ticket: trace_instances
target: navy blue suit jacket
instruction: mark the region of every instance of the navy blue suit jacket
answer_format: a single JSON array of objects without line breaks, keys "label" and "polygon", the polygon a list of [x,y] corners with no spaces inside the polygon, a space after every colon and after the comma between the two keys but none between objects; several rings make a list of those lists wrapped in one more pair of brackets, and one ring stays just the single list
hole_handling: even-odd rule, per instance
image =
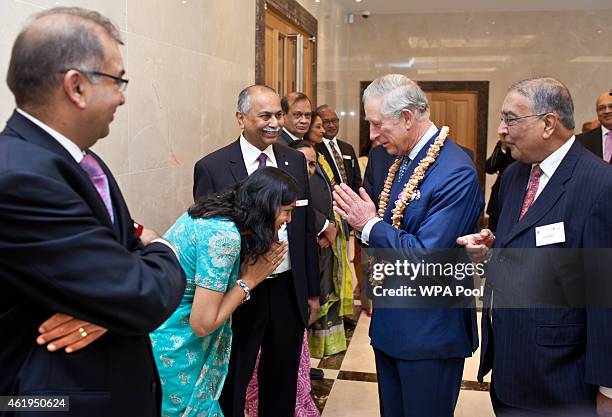
[{"label": "navy blue suit jacket", "polygon": [[[487,293],[493,292],[493,310],[485,309],[483,313],[483,350],[479,375],[480,379],[492,369],[496,395],[505,404],[519,408],[538,411],[569,410],[573,407],[593,407],[597,386],[612,386],[612,355],[611,310],[603,308],[576,308],[592,302],[589,293],[609,298],[606,305],[610,306],[610,284],[594,278],[610,272],[610,257],[577,249],[612,248],[612,170],[608,164],[588,151],[577,141],[571,147],[547,185],[522,219],[518,220],[532,166],[518,162],[513,164],[503,173],[500,190],[501,212],[497,230],[494,253],[487,272]],[[564,222],[565,242],[548,245],[527,251],[517,251],[517,248],[536,248],[536,227]],[[496,306],[513,307],[517,301],[533,298],[532,308],[496,308]],[[491,302],[487,295],[484,306]]]},{"label": "navy blue suit jacket", "polygon": [[[420,199],[411,201],[405,210],[401,228],[397,229],[382,220],[371,229],[368,246],[372,248],[394,248],[407,259],[419,262],[412,250],[427,248],[456,248],[456,237],[474,232],[483,203],[476,171],[472,162],[464,151],[448,139],[435,162],[430,166],[420,187]],[[475,310],[458,308],[438,309],[406,309],[374,308],[370,330],[371,343],[376,348],[394,357],[409,360],[470,357],[478,344]],[[376,204],[394,157],[388,155],[381,146],[371,150],[365,176],[364,187]],[[413,163],[418,163],[425,155],[435,136],[423,148]],[[392,196],[389,205],[394,201]]]},{"label": "navy blue suit jacket", "polygon": [[[29,120],[15,111],[0,137],[0,329],[4,342],[0,351],[0,395],[70,395],[70,416],[160,415],[160,386],[148,335],[174,311],[184,293],[185,279],[177,259],[168,247],[158,242],[145,246],[133,234],[133,222],[119,189],[110,171],[96,155],[109,181],[115,220],[112,224],[102,200],[85,172],[58,142]],[[35,343],[39,325],[57,311],[109,328],[108,332],[88,347],[75,353],[51,352]]]},{"label": "navy blue suit jacket", "polygon": [[[283,170],[295,178],[300,190],[299,200],[309,200],[309,205],[294,208],[292,214],[292,220],[287,227],[293,282],[297,301],[304,324],[308,322],[308,309],[307,298],[319,296],[318,246],[316,242],[317,231],[314,230],[314,217],[310,195],[310,187],[306,169],[306,162],[302,153],[282,145],[274,144],[273,148],[279,169]],[[248,176],[241,149],[239,139],[232,143],[206,156],[198,161],[194,168],[194,196],[195,200],[211,192],[218,192],[244,179]]]}]

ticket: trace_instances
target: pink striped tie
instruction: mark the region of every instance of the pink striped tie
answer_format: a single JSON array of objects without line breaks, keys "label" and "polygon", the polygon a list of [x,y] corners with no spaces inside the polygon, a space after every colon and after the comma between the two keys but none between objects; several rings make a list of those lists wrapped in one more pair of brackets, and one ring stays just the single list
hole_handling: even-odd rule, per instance
[{"label": "pink striped tie", "polygon": [[611,162],[612,164],[612,130],[607,132],[604,147],[604,160],[607,162]]},{"label": "pink striped tie", "polygon": [[112,222],[114,222],[114,217],[109,186],[108,179],[97,160],[91,154],[86,154],[79,164],[87,174],[92,182],[103,201]]},{"label": "pink striped tie", "polygon": [[520,214],[519,220],[522,219],[533,203],[535,199],[539,185],[539,180],[542,173],[543,172],[539,165],[535,165],[532,169],[530,175],[528,187],[525,195],[524,200]]}]

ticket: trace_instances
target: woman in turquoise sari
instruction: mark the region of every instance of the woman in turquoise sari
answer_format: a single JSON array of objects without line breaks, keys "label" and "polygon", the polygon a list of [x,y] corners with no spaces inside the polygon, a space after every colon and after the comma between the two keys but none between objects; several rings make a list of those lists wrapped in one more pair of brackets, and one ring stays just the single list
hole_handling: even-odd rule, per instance
[{"label": "woman in turquoise sari", "polygon": [[231,313],[243,302],[249,300],[250,290],[272,273],[281,262],[287,250],[286,244],[278,244],[277,233],[282,224],[290,221],[297,194],[297,185],[291,176],[276,168],[269,167],[258,170],[242,182],[223,193],[209,196],[193,206],[177,220],[164,236],[175,248],[187,278],[185,294],[179,306],[170,318],[150,335],[162,385],[162,417],[197,416],[223,417],[218,401],[228,369],[231,345]]}]

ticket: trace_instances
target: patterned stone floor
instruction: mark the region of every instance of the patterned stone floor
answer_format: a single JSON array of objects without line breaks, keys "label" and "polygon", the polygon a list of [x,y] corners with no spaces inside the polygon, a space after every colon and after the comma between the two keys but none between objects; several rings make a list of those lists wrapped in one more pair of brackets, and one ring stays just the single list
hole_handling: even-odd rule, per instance
[{"label": "patterned stone floor", "polygon": [[[312,382],[312,395],[323,417],[379,417],[379,408],[374,356],[368,334],[370,319],[367,315],[357,313],[355,317],[358,321],[357,327],[353,330],[347,330],[347,340],[348,348],[346,352],[321,359],[311,359],[311,366],[323,369],[325,375],[323,380]],[[461,390],[455,416],[460,417],[494,417],[490,402],[488,390],[490,381],[487,377],[482,385],[476,379],[479,357],[479,350],[473,357],[466,360]],[[355,310],[360,310],[358,305]]]}]

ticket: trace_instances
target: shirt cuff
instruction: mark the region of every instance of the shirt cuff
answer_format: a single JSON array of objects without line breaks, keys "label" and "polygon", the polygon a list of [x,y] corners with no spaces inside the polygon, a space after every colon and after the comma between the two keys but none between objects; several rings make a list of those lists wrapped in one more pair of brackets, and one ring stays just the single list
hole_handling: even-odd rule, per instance
[{"label": "shirt cuff", "polygon": [[171,244],[166,240],[162,238],[158,238],[153,240],[152,239],[151,243],[157,242],[165,245],[170,248],[175,255],[177,259],[179,258],[176,250],[173,246],[172,244]]},{"label": "shirt cuff", "polygon": [[360,237],[363,244],[368,245],[370,234],[372,229],[374,225],[380,221],[382,221],[383,220],[378,217],[373,217],[372,219],[368,220],[368,221],[363,228],[361,232],[361,237]]},{"label": "shirt cuff", "polygon": [[609,398],[612,399],[612,388],[600,386],[599,389],[600,393]]},{"label": "shirt cuff", "polygon": [[323,227],[318,233],[317,236],[319,236],[326,230],[330,223],[328,219],[326,219]]}]

